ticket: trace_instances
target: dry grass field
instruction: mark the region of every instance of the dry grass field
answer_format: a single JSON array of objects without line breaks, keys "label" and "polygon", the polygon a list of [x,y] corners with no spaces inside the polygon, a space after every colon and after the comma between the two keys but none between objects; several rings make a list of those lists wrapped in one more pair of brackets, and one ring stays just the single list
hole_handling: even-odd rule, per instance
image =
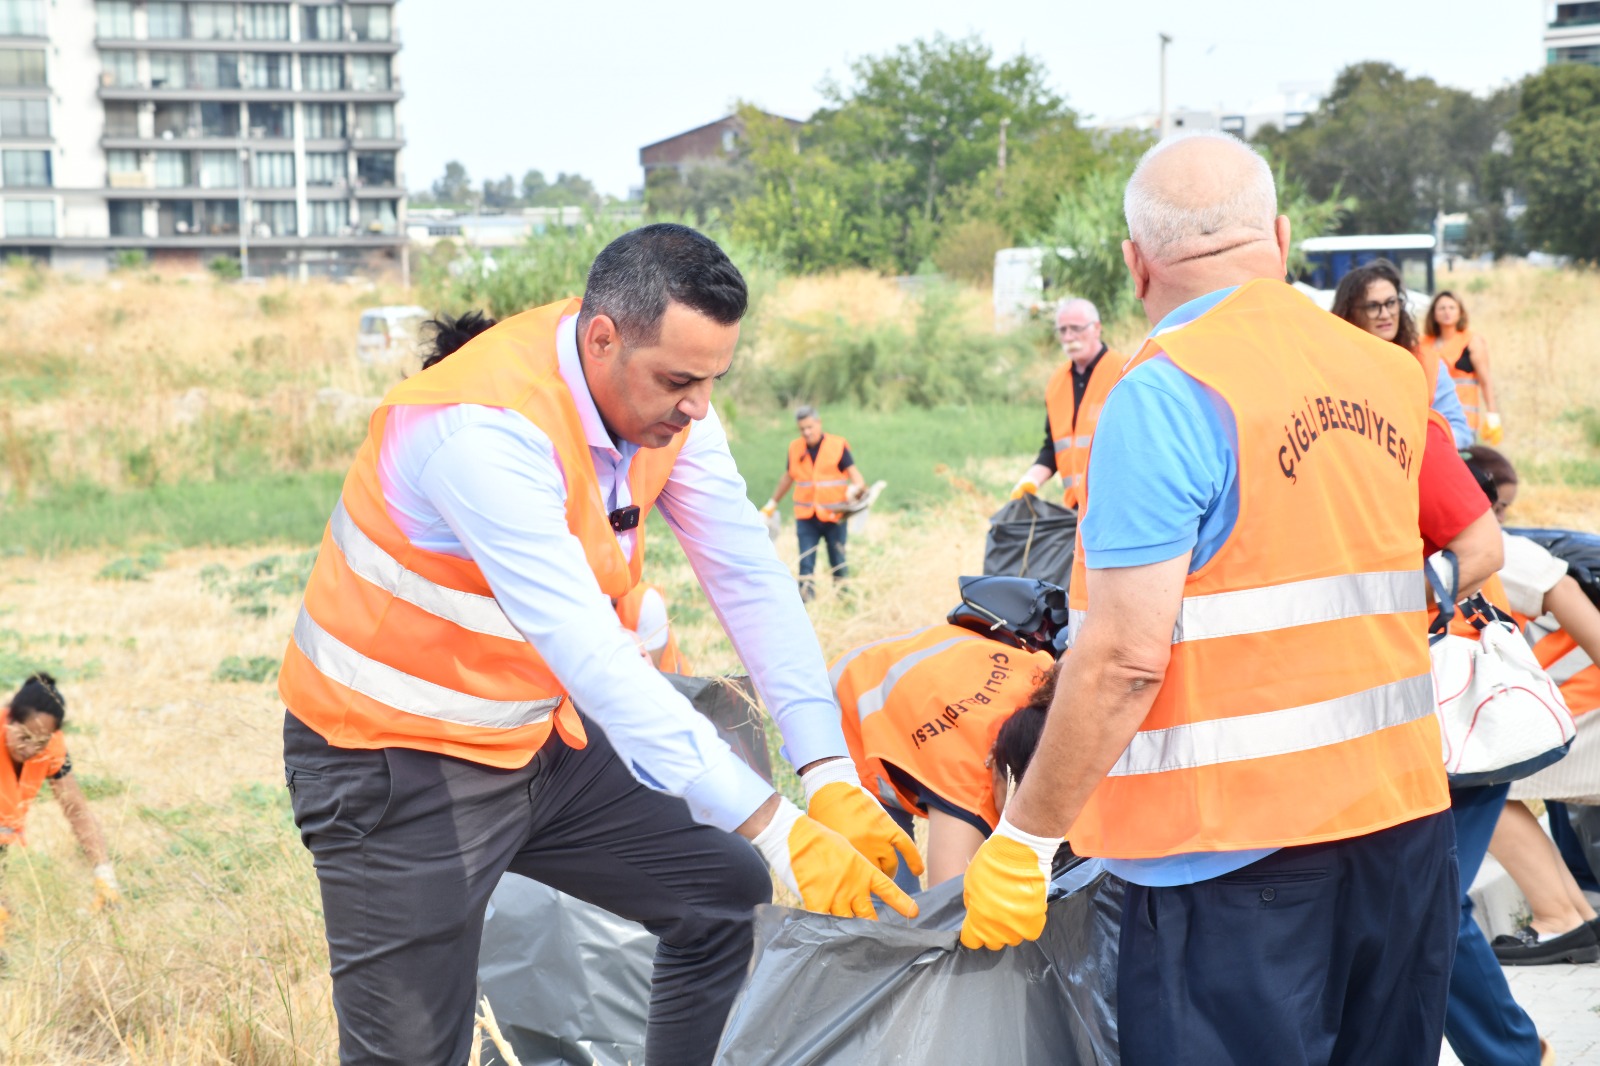
[{"label": "dry grass field", "polygon": [[[296,609],[304,543],[241,548],[145,546],[0,556],[0,670],[44,662],[64,675],[74,764],[109,835],[126,897],[117,910],[91,913],[89,873],[54,802],[36,805],[28,846],[7,855],[0,890],[13,915],[0,984],[0,1061],[21,1064],[318,1064],[333,1060],[334,1034],[315,878],[290,824],[278,750],[282,711],[271,682],[250,679],[258,663],[279,656]],[[97,286],[33,281],[12,271],[0,310],[7,336],[19,342],[0,356],[0,538],[23,498],[46,499],[81,481],[122,491],[187,476],[225,481],[240,474],[217,457],[248,455],[264,471],[342,468],[355,431],[318,406],[318,388],[368,396],[382,389],[382,374],[357,368],[351,354],[356,311],[406,295],[335,287],[257,288],[129,277]],[[1450,279],[1493,345],[1510,452],[1531,474],[1513,516],[1517,522],[1600,529],[1600,384],[1600,278],[1510,269]],[[979,569],[986,518],[1028,455],[1003,459],[929,454],[951,492],[936,508],[872,516],[868,536],[852,541],[856,592],[845,602],[825,582],[812,616],[826,653],[932,621],[952,605],[956,576]],[[721,672],[738,664],[680,557],[665,536],[652,539],[650,577],[666,589],[687,653],[700,672]],[[843,298],[819,281],[792,290],[796,310]],[[851,306],[850,315],[869,316],[889,298],[880,286]],[[793,563],[793,534],[787,523],[778,548]],[[250,433],[251,448],[231,449],[229,433]],[[1031,405],[1017,418],[1036,423]]]}]

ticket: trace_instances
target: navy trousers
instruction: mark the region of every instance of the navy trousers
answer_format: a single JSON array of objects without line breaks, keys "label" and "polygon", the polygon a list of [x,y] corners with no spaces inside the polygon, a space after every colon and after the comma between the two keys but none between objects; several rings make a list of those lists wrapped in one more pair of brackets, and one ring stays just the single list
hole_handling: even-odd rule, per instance
[{"label": "navy trousers", "polygon": [[836,581],[845,581],[849,575],[846,557],[846,545],[848,530],[847,521],[825,522],[812,518],[795,520],[799,552],[799,573],[802,590],[809,592],[820,546],[825,545],[830,569]]},{"label": "navy trousers", "polygon": [[1453,1051],[1465,1066],[1537,1066],[1540,1060],[1539,1038],[1533,1022],[1514,999],[1495,955],[1472,915],[1473,905],[1466,892],[1477,874],[1506,801],[1510,784],[1451,790],[1451,813],[1455,824],[1461,884],[1460,914],[1455,961],[1451,974],[1445,1034]]},{"label": "navy trousers", "polygon": [[1231,874],[1189,885],[1158,888],[1128,884],[1122,923],[1117,995],[1122,1061],[1127,1066],[1270,1063],[1274,1066],[1414,1066],[1438,1061],[1456,933],[1459,894],[1451,819],[1440,813],[1357,838],[1280,850]]},{"label": "navy trousers", "polygon": [[1565,863],[1581,889],[1590,892],[1600,892],[1600,882],[1585,853],[1583,844],[1572,822],[1573,816],[1587,809],[1582,806],[1553,801],[1546,801],[1550,825],[1550,833]]}]

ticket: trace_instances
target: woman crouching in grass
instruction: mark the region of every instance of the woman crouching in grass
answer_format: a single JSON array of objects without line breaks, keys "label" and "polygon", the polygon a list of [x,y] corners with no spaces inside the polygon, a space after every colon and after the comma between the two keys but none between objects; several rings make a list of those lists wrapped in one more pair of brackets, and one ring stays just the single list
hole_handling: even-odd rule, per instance
[{"label": "woman crouching in grass", "polygon": [[[121,899],[115,875],[108,856],[104,835],[76,779],[71,776],[72,767],[62,730],[66,707],[53,677],[41,672],[28,678],[6,706],[0,709],[0,724],[3,728],[6,753],[0,760],[0,862],[8,846],[25,844],[24,829],[29,808],[44,782],[48,780],[80,846],[93,869],[94,909],[98,910]],[[0,946],[4,941],[9,912],[0,902]]]}]

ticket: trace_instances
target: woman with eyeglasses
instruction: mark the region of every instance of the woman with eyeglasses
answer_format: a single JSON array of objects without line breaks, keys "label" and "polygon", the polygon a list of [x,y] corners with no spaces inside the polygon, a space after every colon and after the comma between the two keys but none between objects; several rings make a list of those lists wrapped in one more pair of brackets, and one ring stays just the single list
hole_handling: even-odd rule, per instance
[{"label": "woman with eyeglasses", "polygon": [[1482,334],[1470,329],[1467,311],[1459,298],[1451,291],[1441,291],[1434,298],[1426,315],[1423,333],[1417,345],[1423,353],[1431,352],[1439,357],[1452,382],[1470,428],[1487,444],[1497,444],[1504,437],[1496,407],[1487,344]]},{"label": "woman with eyeglasses", "polygon": [[[93,908],[97,910],[121,899],[115,873],[109,860],[104,835],[72,771],[62,729],[65,713],[64,700],[51,674],[40,672],[28,678],[0,711],[6,756],[0,759],[0,856],[8,846],[25,844],[24,828],[29,808],[46,780],[93,870],[94,897]],[[4,940],[9,912],[0,904],[0,945]]]},{"label": "woman with eyeglasses", "polygon": [[1443,364],[1436,354],[1423,351],[1419,345],[1419,332],[1407,306],[1402,279],[1396,267],[1389,260],[1379,258],[1355,268],[1340,280],[1331,310],[1334,314],[1381,339],[1392,342],[1413,353],[1422,364],[1433,391],[1432,407],[1449,421],[1457,447],[1466,448],[1476,439],[1456,392],[1454,381],[1443,369]]}]

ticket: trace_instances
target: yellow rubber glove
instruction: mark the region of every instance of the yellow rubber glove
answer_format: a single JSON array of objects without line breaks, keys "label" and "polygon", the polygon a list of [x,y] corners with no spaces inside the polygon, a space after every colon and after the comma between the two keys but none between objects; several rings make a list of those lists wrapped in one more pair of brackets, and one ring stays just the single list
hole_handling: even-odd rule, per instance
[{"label": "yellow rubber glove", "polygon": [[891,880],[865,860],[843,837],[800,812],[791,802],[782,799],[778,812],[753,842],[777,878],[799,897],[807,910],[843,917],[877,918],[872,899],[873,894],[909,919],[918,914],[918,905]]},{"label": "yellow rubber glove", "polygon": [[1482,423],[1479,429],[1479,435],[1486,445],[1499,445],[1503,440],[1504,434],[1500,417],[1497,412],[1486,412],[1483,416]]},{"label": "yellow rubber glove", "polygon": [[95,866],[93,873],[94,896],[91,905],[91,910],[95,912],[120,904],[121,900],[120,890],[113,867],[109,862]]},{"label": "yellow rubber glove", "polygon": [[0,948],[3,948],[6,940],[6,929],[11,917],[9,910],[0,904]]},{"label": "yellow rubber glove", "polygon": [[1046,897],[1052,860],[1061,841],[1022,832],[1002,817],[998,828],[980,847],[967,868],[964,881],[964,899],[967,911],[960,934],[961,943],[967,947],[997,949],[1037,939],[1043,932],[1046,916]]},{"label": "yellow rubber glove", "polygon": [[769,518],[776,513],[777,505],[775,501],[770,498],[759,510],[763,517]]},{"label": "yellow rubber glove", "polygon": [[809,816],[846,838],[864,856],[887,876],[893,877],[898,868],[897,851],[904,856],[909,869],[919,877],[924,873],[924,862],[912,838],[893,822],[877,799],[861,786],[858,772],[852,759],[840,758],[818,764],[801,775]]},{"label": "yellow rubber glove", "polygon": [[1028,479],[1022,479],[1013,489],[1009,498],[1013,500],[1019,499],[1026,495],[1036,495],[1038,491],[1038,486]]}]

